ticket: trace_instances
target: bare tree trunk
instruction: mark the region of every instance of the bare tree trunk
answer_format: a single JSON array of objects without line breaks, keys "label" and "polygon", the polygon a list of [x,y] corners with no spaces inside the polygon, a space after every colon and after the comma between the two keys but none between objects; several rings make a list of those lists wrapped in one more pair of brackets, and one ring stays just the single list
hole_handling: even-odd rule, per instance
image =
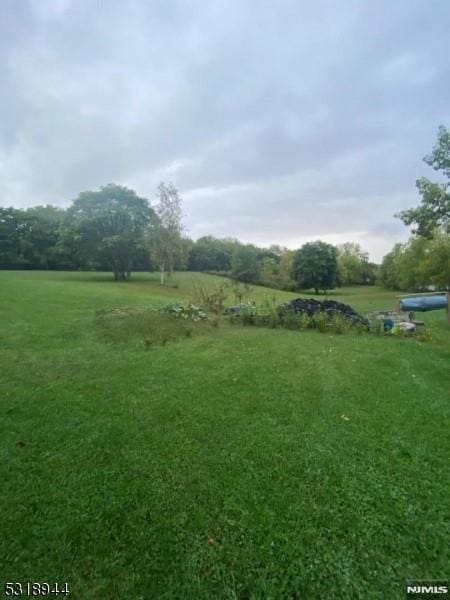
[{"label": "bare tree trunk", "polygon": [[161,285],[164,285],[165,279],[165,267],[164,263],[160,265],[160,281]]}]

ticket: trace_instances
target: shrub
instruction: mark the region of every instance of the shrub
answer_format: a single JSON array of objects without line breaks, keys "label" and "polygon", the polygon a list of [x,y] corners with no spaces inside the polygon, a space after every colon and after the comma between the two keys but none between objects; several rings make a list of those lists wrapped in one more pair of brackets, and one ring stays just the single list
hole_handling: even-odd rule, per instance
[{"label": "shrub", "polygon": [[196,286],[194,293],[194,302],[205,310],[216,314],[220,314],[223,312],[225,299],[227,298],[230,288],[230,282],[223,282],[212,288],[206,288],[202,286]]},{"label": "shrub", "polygon": [[300,316],[295,314],[296,313],[288,313],[282,317],[280,316],[279,318],[283,325],[286,329],[295,330],[299,330],[300,328],[300,321],[301,317]]},{"label": "shrub", "polygon": [[163,314],[169,315],[179,319],[190,320],[196,322],[207,319],[206,313],[199,307],[193,304],[185,305],[177,303],[171,303],[173,304],[168,304],[162,307],[159,311]]},{"label": "shrub", "polygon": [[313,327],[318,329],[322,334],[326,331],[328,322],[329,320],[327,315],[323,313],[318,313],[311,317],[311,322],[313,323]]},{"label": "shrub", "polygon": [[256,321],[257,313],[256,306],[250,303],[246,303],[248,304],[241,305],[240,315],[243,325],[254,325]]},{"label": "shrub", "polygon": [[246,283],[241,283],[235,280],[232,280],[231,285],[231,292],[233,293],[235,301],[238,305],[247,304],[249,303],[249,297],[252,292],[252,288]]},{"label": "shrub", "polygon": [[301,314],[298,319],[298,324],[300,330],[304,330],[315,327],[314,326],[312,322],[310,317],[306,314]]},{"label": "shrub", "polygon": [[[341,315],[337,314],[332,316],[330,323],[331,328],[335,333],[340,334],[345,333],[349,328],[349,324]],[[353,326],[360,332],[359,329],[360,325],[358,323]]]}]

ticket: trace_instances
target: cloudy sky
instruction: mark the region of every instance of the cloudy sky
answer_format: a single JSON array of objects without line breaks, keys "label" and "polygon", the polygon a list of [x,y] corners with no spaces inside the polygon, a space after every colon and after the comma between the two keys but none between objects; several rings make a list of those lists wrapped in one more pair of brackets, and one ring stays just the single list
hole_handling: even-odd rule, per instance
[{"label": "cloudy sky", "polygon": [[49,203],[66,207],[78,192],[112,182],[124,184],[153,201],[159,181],[172,181],[181,192],[188,234],[195,238],[206,234],[235,237],[262,245],[277,243],[294,248],[313,238],[331,242],[358,241],[378,260],[397,241],[405,240],[409,231],[392,214],[419,202],[414,180],[421,175],[436,176],[421,160],[434,144],[438,124],[450,125],[450,2],[446,0],[308,0],[107,0],[0,0],[0,205],[22,207]]}]

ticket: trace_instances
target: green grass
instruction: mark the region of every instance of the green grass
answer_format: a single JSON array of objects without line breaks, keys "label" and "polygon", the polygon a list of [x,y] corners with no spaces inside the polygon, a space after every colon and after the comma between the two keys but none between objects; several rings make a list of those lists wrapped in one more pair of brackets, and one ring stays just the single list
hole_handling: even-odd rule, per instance
[{"label": "green grass", "polygon": [[[113,283],[107,273],[1,272],[0,279],[2,322],[0,349],[1,381],[1,506],[0,572],[4,581],[68,581],[74,600],[169,599],[404,598],[404,579],[449,578],[450,481],[450,330],[442,310],[425,316],[434,336],[430,342],[352,334],[338,335],[222,325],[145,350],[136,340],[136,326],[132,336],[104,336],[94,322],[95,310],[146,306],[190,299],[195,282],[210,285],[221,279],[198,274],[180,273],[163,289],[154,275],[139,274],[131,283]],[[350,288],[336,291],[332,297],[364,311],[394,307],[395,295],[376,288]],[[253,300],[275,297],[279,302],[296,295],[255,287]]]}]

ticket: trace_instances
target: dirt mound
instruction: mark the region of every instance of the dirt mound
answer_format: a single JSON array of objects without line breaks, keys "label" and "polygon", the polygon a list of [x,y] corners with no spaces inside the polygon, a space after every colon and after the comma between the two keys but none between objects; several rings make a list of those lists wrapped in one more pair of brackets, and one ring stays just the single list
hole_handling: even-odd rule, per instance
[{"label": "dirt mound", "polygon": [[331,318],[338,315],[345,319],[348,322],[353,325],[359,324],[368,327],[370,322],[358,313],[350,306],[336,301],[330,300],[320,301],[312,298],[308,299],[297,298],[279,306],[279,310],[281,314],[290,312],[312,316],[320,314],[324,314]]}]

